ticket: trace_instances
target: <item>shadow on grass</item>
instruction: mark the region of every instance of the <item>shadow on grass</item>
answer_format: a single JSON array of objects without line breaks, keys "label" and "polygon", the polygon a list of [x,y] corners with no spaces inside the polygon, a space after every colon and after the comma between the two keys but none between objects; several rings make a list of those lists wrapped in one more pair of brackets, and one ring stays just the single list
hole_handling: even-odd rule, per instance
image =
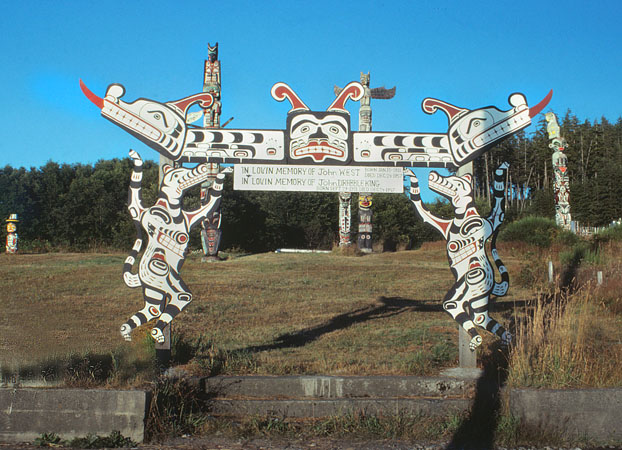
[{"label": "shadow on grass", "polygon": [[[286,333],[277,337],[272,343],[248,347],[240,351],[251,353],[288,348],[301,347],[318,339],[325,334],[344,329],[359,323],[393,316],[407,312],[444,312],[441,303],[437,301],[427,301],[413,300],[400,297],[387,297],[381,296],[376,302],[381,304],[363,308],[335,316],[326,323],[313,327],[303,329],[293,333]],[[494,310],[500,311],[513,309],[526,301],[495,304]]]},{"label": "shadow on grass", "polygon": [[344,329],[356,324],[372,320],[390,317],[409,311],[430,312],[439,312],[443,311],[440,304],[433,304],[424,301],[412,300],[399,297],[380,297],[377,302],[381,304],[362,308],[346,313],[335,316],[326,323],[313,327],[303,329],[293,333],[286,333],[279,336],[272,343],[244,348],[243,352],[252,353],[286,348],[301,347],[316,340],[325,334]]},{"label": "shadow on grass", "polygon": [[483,450],[495,448],[494,441],[501,410],[501,390],[507,381],[509,356],[507,347],[503,347],[499,343],[495,343],[488,354],[482,356],[483,373],[477,382],[475,396],[469,416],[462,422],[446,449],[451,450]]}]

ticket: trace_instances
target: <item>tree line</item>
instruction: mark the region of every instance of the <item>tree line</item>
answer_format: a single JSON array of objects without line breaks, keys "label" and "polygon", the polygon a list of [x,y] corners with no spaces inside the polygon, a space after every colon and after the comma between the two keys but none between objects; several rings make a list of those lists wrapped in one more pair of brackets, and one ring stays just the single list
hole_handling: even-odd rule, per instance
[{"label": "tree line", "polygon": [[[129,158],[100,161],[93,165],[48,163],[39,168],[17,169],[7,166],[0,170],[0,217],[7,218],[12,212],[19,215],[18,231],[20,248],[24,250],[42,251],[55,249],[82,250],[106,248],[130,249],[136,237],[136,230],[127,210],[128,189],[133,163]],[[337,194],[324,193],[272,192],[233,191],[232,177],[227,176],[221,205],[223,237],[220,248],[251,252],[261,252],[283,247],[330,249],[338,240],[338,207]],[[415,217],[405,196],[377,195],[374,199],[375,229],[378,240],[391,248],[433,238],[433,231],[425,228]],[[150,207],[157,199],[158,163],[146,160],[143,169],[143,204]],[[200,191],[198,186],[186,192],[183,208],[191,210],[199,207]],[[198,226],[191,234],[191,248],[201,248]],[[353,233],[357,228],[357,197],[352,195]]]},{"label": "tree line", "polygon": [[[48,163],[39,168],[15,168],[7,166],[0,170],[0,216],[4,221],[12,212],[19,215],[18,231],[21,249],[44,250],[58,249],[79,250],[102,248],[129,249],[135,238],[136,231],[127,211],[127,192],[132,166],[130,158],[100,161],[93,165]],[[338,201],[335,193],[260,192],[234,191],[228,175],[223,194],[221,248],[252,252],[268,251],[283,247],[330,249],[338,240]],[[574,219],[590,225],[603,225],[622,216],[622,184],[617,181],[622,171],[622,118],[612,125],[604,118],[593,123],[579,121],[569,110],[560,121],[561,133],[568,142],[568,160],[571,213]],[[475,186],[480,213],[486,214],[494,170],[501,161],[510,161],[507,219],[511,220],[528,215],[554,217],[551,158],[546,123],[543,117],[531,137],[520,132],[474,162]],[[399,247],[415,247],[426,241],[441,237],[416,217],[406,195],[378,194],[373,197],[374,241],[389,250]],[[157,196],[158,164],[145,160],[143,183],[143,201],[146,206],[153,205]],[[185,208],[192,209],[199,205],[199,187],[187,192],[184,202]],[[438,215],[451,218],[451,207],[439,200],[428,206]],[[357,195],[352,195],[352,229],[354,237],[357,229]],[[198,228],[191,235],[191,248],[200,249]]]},{"label": "tree line", "polygon": [[[572,219],[591,226],[602,226],[622,217],[622,185],[619,181],[622,171],[622,117],[614,125],[604,117],[592,123],[587,120],[581,122],[569,109],[563,117],[558,116],[562,135],[567,140],[568,173],[570,184],[570,202]],[[549,148],[549,142],[544,115],[541,115],[534,135],[528,136],[522,131],[505,140],[494,150],[477,159],[474,164],[477,195],[490,202],[489,190],[495,169],[501,161],[509,162],[508,182],[510,186],[508,193],[508,214],[512,217],[534,214],[550,217],[554,217],[554,199],[552,187],[554,176],[551,159],[553,150]]]}]

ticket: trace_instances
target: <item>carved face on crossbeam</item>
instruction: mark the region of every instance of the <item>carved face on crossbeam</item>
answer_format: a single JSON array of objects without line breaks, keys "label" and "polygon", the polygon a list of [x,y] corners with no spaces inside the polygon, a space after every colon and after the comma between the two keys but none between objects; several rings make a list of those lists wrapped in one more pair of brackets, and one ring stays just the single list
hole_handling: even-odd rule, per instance
[{"label": "carved face on crossbeam", "polygon": [[291,114],[288,118],[289,142],[289,155],[292,160],[311,158],[313,163],[322,163],[328,160],[333,160],[344,162],[348,160],[350,147],[349,138],[350,119],[348,114],[333,112],[308,112]]},{"label": "carved face on crossbeam", "polygon": [[352,136],[350,128],[350,114],[345,108],[345,103],[348,99],[359,100],[363,94],[363,87],[357,82],[352,82],[345,87],[325,112],[310,111],[291,88],[284,83],[276,83],[272,89],[272,96],[280,102],[287,98],[292,105],[292,109],[288,112],[287,121],[286,146],[289,161],[299,164],[347,164],[352,159]]}]

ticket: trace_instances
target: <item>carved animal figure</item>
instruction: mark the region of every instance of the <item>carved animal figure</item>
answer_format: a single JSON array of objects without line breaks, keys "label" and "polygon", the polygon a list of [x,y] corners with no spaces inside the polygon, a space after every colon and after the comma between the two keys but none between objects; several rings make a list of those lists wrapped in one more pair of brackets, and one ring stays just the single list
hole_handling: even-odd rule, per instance
[{"label": "carved animal figure", "polygon": [[[455,217],[449,221],[435,216],[422,204],[417,177],[413,173],[411,177],[410,198],[417,212],[423,221],[433,226],[443,235],[447,242],[446,249],[451,269],[456,281],[443,300],[443,308],[471,336],[470,345],[471,351],[482,344],[482,339],[476,329],[477,325],[499,336],[504,344],[508,345],[511,341],[511,334],[489,315],[490,295],[505,296],[509,286],[509,276],[496,250],[496,237],[504,217],[505,198],[505,175],[509,166],[503,162],[495,172],[494,185],[494,205],[488,218],[482,218],[475,208],[470,175],[444,177],[433,171],[429,176],[429,188],[448,199],[453,205]],[[491,252],[501,277],[501,282],[496,282],[493,268],[486,252],[485,243],[491,237]]]},{"label": "carved animal figure", "polygon": [[[204,181],[210,173],[207,164],[201,164],[192,169],[184,168],[174,168],[169,165],[163,167],[164,172],[157,202],[149,208],[145,208],[142,203],[141,187],[143,162],[137,152],[130,150],[130,156],[134,162],[129,191],[128,209],[137,229],[137,238],[130,254],[125,261],[122,277],[129,288],[142,287],[145,304],[144,308],[132,316],[121,328],[121,334],[125,340],[131,340],[131,333],[133,329],[153,319],[159,318],[150,335],[161,344],[165,340],[163,330],[192,300],[192,295],[179,273],[183,264],[188,243],[190,229],[202,220],[219,205],[225,174],[220,172],[209,191],[209,199],[206,204],[193,211],[183,211],[181,202],[184,191]],[[147,244],[138,266],[138,273],[134,274],[131,270],[143,245],[143,229],[147,234]]]}]

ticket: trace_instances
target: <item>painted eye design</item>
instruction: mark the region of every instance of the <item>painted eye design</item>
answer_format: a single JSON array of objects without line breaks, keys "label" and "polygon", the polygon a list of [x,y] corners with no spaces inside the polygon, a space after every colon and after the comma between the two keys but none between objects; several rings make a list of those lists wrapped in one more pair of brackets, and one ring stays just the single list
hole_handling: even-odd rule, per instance
[{"label": "painted eye design", "polygon": [[139,116],[148,123],[163,131],[167,132],[172,131],[176,124],[174,118],[161,109],[160,105],[155,105],[152,103],[148,103],[142,107],[139,113]]},{"label": "painted eye design", "polygon": [[311,131],[311,129],[308,125],[304,125],[298,130],[302,133],[306,133],[305,134]]},{"label": "painted eye design", "polygon": [[151,114],[152,114],[152,118],[157,121],[162,123],[165,127],[168,127],[168,124],[165,117],[161,112],[153,110],[149,111],[146,111]]},{"label": "painted eye design", "polygon": [[329,132],[333,134],[339,134],[340,130],[339,128],[335,126],[331,126],[329,129]]}]

